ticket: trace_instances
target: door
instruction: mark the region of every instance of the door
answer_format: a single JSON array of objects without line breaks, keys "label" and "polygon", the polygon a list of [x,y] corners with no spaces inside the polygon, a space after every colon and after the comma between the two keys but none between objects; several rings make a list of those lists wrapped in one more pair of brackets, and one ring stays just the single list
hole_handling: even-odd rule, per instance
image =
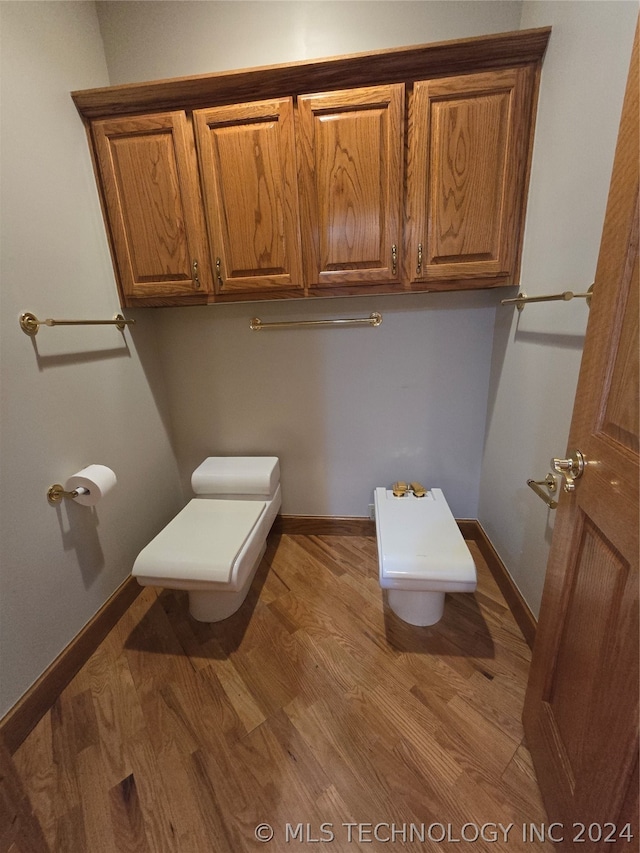
[{"label": "door", "polygon": [[298,97],[302,222],[301,226],[306,280],[311,287],[330,287],[368,284],[399,283],[400,273],[403,133],[404,83]]},{"label": "door", "polygon": [[[638,828],[638,479],[639,475],[638,354],[638,32],[624,105],[595,280],[595,285],[568,446],[582,452],[586,463],[573,491],[562,495],[554,531],[524,711],[525,732],[549,818],[564,825],[565,849],[587,852],[623,847],[637,850]],[[633,844],[628,844],[627,834],[634,834]]]},{"label": "door", "polygon": [[415,84],[410,110],[407,180],[407,278],[414,283],[435,283],[446,280],[469,279],[495,279],[497,284],[513,283],[519,254],[533,121],[532,112],[535,71],[530,65],[517,68],[424,81]]},{"label": "door", "polygon": [[184,112],[176,112],[94,121],[92,128],[114,258],[124,305],[146,304],[162,304],[163,298],[180,297],[185,303],[206,302],[206,294],[211,291],[211,275],[204,219],[200,196],[193,138]]},{"label": "door", "polygon": [[300,295],[303,288],[300,251],[296,161],[292,98],[283,98],[244,104],[224,106],[194,111],[194,118],[210,240],[214,261],[215,290],[218,295],[279,291],[281,295]]}]

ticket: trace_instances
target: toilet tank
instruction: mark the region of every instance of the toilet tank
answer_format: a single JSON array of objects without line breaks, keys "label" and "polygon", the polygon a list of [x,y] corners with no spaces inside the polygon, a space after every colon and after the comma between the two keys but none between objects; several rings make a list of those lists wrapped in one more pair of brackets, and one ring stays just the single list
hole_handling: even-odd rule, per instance
[{"label": "toilet tank", "polygon": [[241,497],[253,498],[260,497],[268,498],[274,494],[278,486],[280,478],[279,457],[235,457],[208,457],[193,471],[191,482],[193,491],[196,496]]}]

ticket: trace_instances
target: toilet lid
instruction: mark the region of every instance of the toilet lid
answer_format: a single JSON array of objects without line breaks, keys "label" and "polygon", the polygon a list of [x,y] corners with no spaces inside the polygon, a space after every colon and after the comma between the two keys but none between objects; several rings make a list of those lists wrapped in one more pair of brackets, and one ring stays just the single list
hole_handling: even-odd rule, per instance
[{"label": "toilet lid", "polygon": [[182,578],[194,581],[229,583],[236,559],[266,508],[265,502],[203,499],[194,499],[141,551],[136,560],[132,572],[134,576],[149,576],[157,578],[160,586],[162,579],[177,579]]}]

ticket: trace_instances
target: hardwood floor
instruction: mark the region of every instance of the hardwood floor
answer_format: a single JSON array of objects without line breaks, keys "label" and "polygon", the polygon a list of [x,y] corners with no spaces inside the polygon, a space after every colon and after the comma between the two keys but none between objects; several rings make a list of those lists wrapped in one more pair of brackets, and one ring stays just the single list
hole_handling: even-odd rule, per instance
[{"label": "hardwood floor", "polygon": [[[475,594],[448,595],[443,620],[432,628],[415,628],[399,621],[382,603],[374,537],[273,534],[248,599],[235,617],[211,626],[189,618],[186,593],[146,588],[14,755],[14,761],[51,849],[57,853],[171,851],[182,853],[284,851],[330,841],[330,851],[413,850],[537,851],[558,848],[548,841],[523,841],[523,825],[542,825],[546,819],[520,723],[530,652],[475,544],[469,543],[478,567],[479,587]],[[268,843],[255,838],[258,825],[269,824],[275,837]]]}]

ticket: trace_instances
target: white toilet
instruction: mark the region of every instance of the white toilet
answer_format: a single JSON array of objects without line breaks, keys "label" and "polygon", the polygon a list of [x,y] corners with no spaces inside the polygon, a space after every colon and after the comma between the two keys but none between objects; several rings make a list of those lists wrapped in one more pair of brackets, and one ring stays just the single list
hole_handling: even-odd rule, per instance
[{"label": "white toilet", "polygon": [[193,472],[191,483],[196,497],[139,553],[131,573],[142,584],[189,591],[189,611],[196,620],[207,622],[221,621],[235,613],[244,601],[266,548],[266,538],[281,506],[281,493],[279,481],[279,461],[277,457],[209,457]]},{"label": "white toilet", "polygon": [[388,605],[401,620],[416,626],[434,625],[442,617],[446,592],[474,592],[477,585],[476,569],[473,559],[441,490],[432,488],[419,498],[409,490],[402,496],[395,496],[393,490],[377,487],[374,493],[380,586],[388,592]]}]

